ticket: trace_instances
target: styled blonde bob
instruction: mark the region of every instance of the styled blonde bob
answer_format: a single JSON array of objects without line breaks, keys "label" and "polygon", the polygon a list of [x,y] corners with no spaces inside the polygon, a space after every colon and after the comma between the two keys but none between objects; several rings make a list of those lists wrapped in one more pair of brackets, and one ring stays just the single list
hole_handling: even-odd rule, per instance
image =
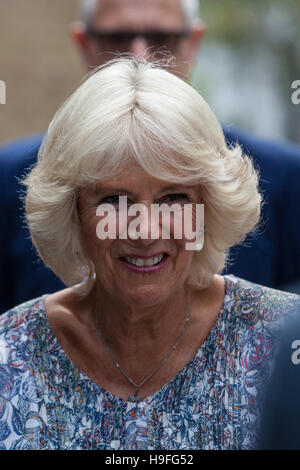
[{"label": "styled blonde bob", "polygon": [[23,182],[27,188],[26,204],[27,220],[33,242],[43,262],[68,286],[82,282],[80,292],[84,295],[90,291],[95,273],[93,264],[84,253],[77,204],[80,189],[98,181],[116,176],[133,165],[138,165],[154,177],[176,183],[198,185],[202,188],[205,210],[205,239],[203,251],[195,252],[188,280],[190,285],[202,288],[208,286],[213,275],[223,269],[229,248],[242,241],[250,230],[255,228],[259,220],[261,198],[258,192],[258,177],[249,158],[242,153],[241,147],[227,148],[222,130],[216,118],[203,98],[187,83],[160,67],[141,60],[120,58],[96,69],[62,106],[53,118],[39,153],[37,164]]}]

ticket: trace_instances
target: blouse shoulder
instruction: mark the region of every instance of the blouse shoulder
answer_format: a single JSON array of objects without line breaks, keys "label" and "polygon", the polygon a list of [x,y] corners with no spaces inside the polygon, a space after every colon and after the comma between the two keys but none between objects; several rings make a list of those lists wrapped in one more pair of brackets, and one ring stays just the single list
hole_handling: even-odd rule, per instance
[{"label": "blouse shoulder", "polygon": [[241,321],[245,324],[253,326],[262,321],[266,327],[281,323],[289,316],[298,313],[300,316],[300,297],[299,295],[263,286],[231,275],[227,277],[229,297],[229,301],[233,302],[236,314],[239,316]]},{"label": "blouse shoulder", "polygon": [[0,365],[8,365],[20,368],[24,367],[28,350],[28,347],[33,330],[37,328],[40,318],[44,313],[44,297],[41,297],[25,302],[11,309],[2,315],[0,317]]},{"label": "blouse shoulder", "polygon": [[28,301],[8,311],[0,317],[0,450],[31,450],[40,448],[40,431],[39,418],[37,414],[37,408],[39,401],[39,390],[32,373],[33,359],[39,350],[40,346],[38,331],[42,328],[40,320],[43,316],[44,310],[44,303],[43,296],[33,300]]}]

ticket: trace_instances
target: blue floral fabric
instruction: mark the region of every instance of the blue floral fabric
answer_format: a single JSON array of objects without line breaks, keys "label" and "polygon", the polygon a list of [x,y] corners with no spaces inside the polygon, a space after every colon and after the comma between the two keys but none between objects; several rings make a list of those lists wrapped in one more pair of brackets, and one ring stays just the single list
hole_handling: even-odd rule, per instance
[{"label": "blue floral fabric", "polygon": [[232,276],[225,276],[226,291],[224,302],[215,325],[193,359],[169,382],[154,394],[138,404],[128,402],[106,391],[95,383],[71,362],[59,344],[48,323],[44,305],[45,296],[25,303],[9,311],[0,317],[0,449],[59,449],[63,450],[92,449],[148,449],[152,450],[209,449],[253,449],[257,435],[261,399],[264,384],[270,373],[272,363],[278,344],[278,335],[284,318],[293,311],[300,298],[294,295],[259,286]]}]

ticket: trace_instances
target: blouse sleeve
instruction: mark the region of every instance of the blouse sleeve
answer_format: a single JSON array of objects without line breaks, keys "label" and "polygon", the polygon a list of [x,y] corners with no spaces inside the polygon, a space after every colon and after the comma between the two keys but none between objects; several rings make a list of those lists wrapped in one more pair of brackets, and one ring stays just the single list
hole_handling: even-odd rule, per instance
[{"label": "blouse sleeve", "polygon": [[22,311],[17,307],[0,316],[0,450],[19,450],[40,449],[40,419],[37,412],[38,408],[38,395],[33,375],[31,373],[28,358],[29,353],[28,348],[28,338],[26,324],[22,315]]}]

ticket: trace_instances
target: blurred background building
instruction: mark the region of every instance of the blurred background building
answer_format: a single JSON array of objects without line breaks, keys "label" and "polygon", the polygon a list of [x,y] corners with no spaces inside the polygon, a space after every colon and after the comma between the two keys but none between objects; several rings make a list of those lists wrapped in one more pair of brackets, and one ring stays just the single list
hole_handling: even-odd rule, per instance
[{"label": "blurred background building", "polygon": [[66,97],[79,82],[84,72],[76,51],[72,44],[68,34],[70,22],[77,18],[78,0],[0,0],[0,80],[4,80],[6,84],[6,105],[0,105],[0,144],[7,140],[45,131],[53,115]]},{"label": "blurred background building", "polygon": [[[300,144],[300,105],[293,104],[291,100],[293,81],[300,80],[300,0],[201,0],[201,15],[207,26],[207,34],[200,51],[199,63],[192,76],[192,83],[208,101],[221,121],[227,125],[241,128],[261,136],[279,140],[286,139]],[[80,82],[85,73],[68,34],[70,23],[78,17],[78,0],[0,0],[0,79],[6,83],[6,104],[0,104],[0,144],[11,139],[45,131],[56,109]]]}]

